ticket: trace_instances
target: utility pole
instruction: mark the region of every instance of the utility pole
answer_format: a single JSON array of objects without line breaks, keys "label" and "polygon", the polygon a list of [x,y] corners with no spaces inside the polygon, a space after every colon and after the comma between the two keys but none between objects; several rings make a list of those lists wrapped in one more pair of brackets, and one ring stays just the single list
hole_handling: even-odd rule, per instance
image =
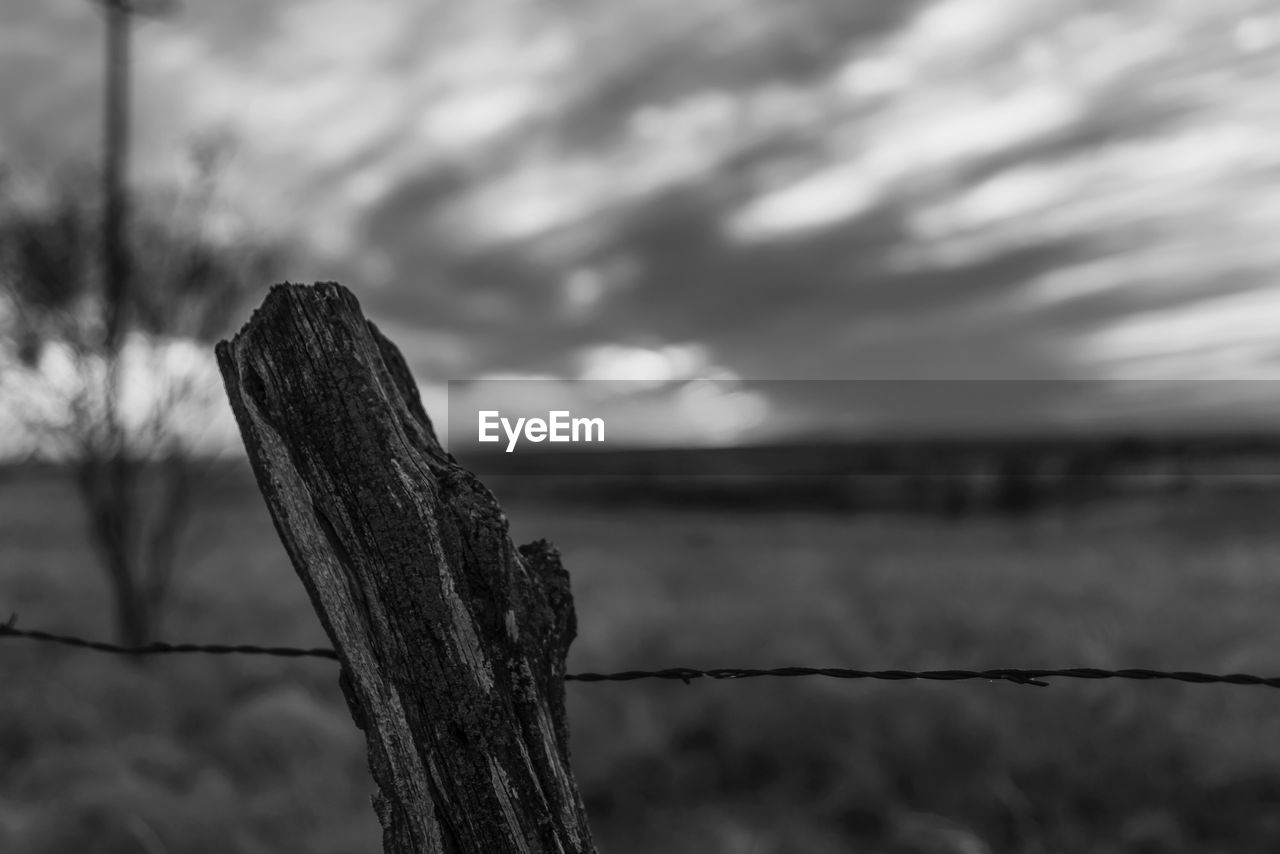
[{"label": "utility pole", "polygon": [[128,297],[131,265],[128,249],[129,196],[127,187],[130,138],[130,87],[132,20],[135,15],[158,17],[171,13],[176,7],[174,0],[92,0],[105,10],[105,55],[102,182],[103,208],[101,234],[101,252],[104,300],[105,349],[109,360],[118,353],[125,322],[124,313]]},{"label": "utility pole", "polygon": [[128,0],[102,0],[106,14],[105,77],[103,133],[102,191],[103,195],[102,248],[105,326],[105,342],[108,358],[112,358],[119,350],[130,265],[126,241],[126,221],[129,214],[126,188],[129,138],[129,78],[132,7]]},{"label": "utility pole", "polygon": [[122,381],[122,354],[132,271],[128,237],[129,215],[128,177],[130,110],[131,33],[134,14],[153,12],[153,8],[140,8],[138,0],[91,0],[104,9],[105,23],[101,238],[103,350],[102,423],[79,462],[79,478],[97,540],[106,554],[106,568],[116,590],[117,616],[121,639],[130,644],[145,643],[153,621],[150,604],[140,584],[133,556],[136,549],[139,469],[129,450],[120,404]]}]

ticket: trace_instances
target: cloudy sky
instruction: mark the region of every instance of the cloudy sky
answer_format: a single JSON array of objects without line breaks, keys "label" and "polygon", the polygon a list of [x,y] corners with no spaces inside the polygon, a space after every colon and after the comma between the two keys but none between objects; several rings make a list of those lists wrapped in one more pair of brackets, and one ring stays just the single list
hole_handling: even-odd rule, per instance
[{"label": "cloudy sky", "polygon": [[[927,415],[943,429],[949,416],[1102,425],[1137,417],[1156,427],[1202,419],[1227,424],[1280,411],[1270,380],[1280,377],[1280,2],[1257,0],[915,0],[474,0],[465,4],[415,0],[228,0],[188,4],[136,28],[134,177],[141,183],[181,183],[193,140],[221,139],[228,148],[220,192],[242,223],[297,247],[290,280],[341,280],[404,353],[423,384],[429,410],[444,405],[443,381],[492,377],[644,380],[646,416],[628,403],[638,429],[699,442],[893,423],[894,395],[831,394],[832,385],[774,380],[1020,380],[977,395],[945,394]],[[26,175],[95,156],[100,116],[102,14],[85,0],[7,0],[0,8],[0,160]],[[712,378],[694,394],[684,380]],[[556,397],[575,400],[571,382]]]}]

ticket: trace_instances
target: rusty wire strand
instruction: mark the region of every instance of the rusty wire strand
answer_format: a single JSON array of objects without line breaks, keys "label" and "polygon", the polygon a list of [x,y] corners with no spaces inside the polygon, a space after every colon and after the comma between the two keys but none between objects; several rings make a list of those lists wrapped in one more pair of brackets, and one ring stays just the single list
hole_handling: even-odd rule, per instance
[{"label": "rusty wire strand", "polygon": [[[767,669],[720,668],[707,670],[681,667],[656,670],[633,670],[610,673],[578,673],[565,675],[566,681],[593,682],[619,682],[646,679],[678,680],[688,684],[695,679],[731,680],[762,677],[795,677],[818,676],[843,679],[958,681],[979,679],[1045,687],[1047,678],[1157,680],[1169,680],[1197,684],[1228,684],[1280,688],[1280,677],[1265,677],[1243,673],[1212,674],[1193,671],[1164,671],[1134,668],[1111,670],[1094,668],[946,670],[869,670],[823,667],[786,667]],[[11,617],[7,624],[0,624],[0,638],[14,637],[122,655],[153,655],[186,653],[259,655],[277,657],[338,659],[337,652],[327,648],[301,648],[239,644],[175,644],[160,642],[132,647],[35,630],[16,629],[16,617]]]}]

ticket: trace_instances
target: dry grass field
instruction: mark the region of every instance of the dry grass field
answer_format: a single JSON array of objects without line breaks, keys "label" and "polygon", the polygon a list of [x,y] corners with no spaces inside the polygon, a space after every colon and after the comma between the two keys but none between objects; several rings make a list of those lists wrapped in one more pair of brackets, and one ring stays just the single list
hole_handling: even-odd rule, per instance
[{"label": "dry grass field", "polygon": [[[1055,681],[1048,689],[1001,683],[855,682],[810,678],[569,685],[574,765],[602,854],[651,852],[960,854],[1269,853],[1280,850],[1280,691],[1167,683]],[[1116,503],[1015,521],[982,518],[958,523],[911,517],[565,507],[522,499],[505,504],[518,543],[544,535],[559,546],[572,576],[580,629],[569,671],[806,664],[882,668],[1092,666],[1280,673],[1280,497],[1270,493],[1190,495],[1160,502]],[[348,719],[331,661],[192,656],[135,661],[18,640],[0,643],[0,851],[12,854],[370,854],[380,849],[360,735]],[[236,480],[205,496],[185,543],[181,583],[162,635],[174,641],[323,645],[326,641],[253,487]],[[23,476],[0,482],[0,612],[18,612],[22,626],[108,638],[107,592],[84,545],[79,511],[65,484]]]}]

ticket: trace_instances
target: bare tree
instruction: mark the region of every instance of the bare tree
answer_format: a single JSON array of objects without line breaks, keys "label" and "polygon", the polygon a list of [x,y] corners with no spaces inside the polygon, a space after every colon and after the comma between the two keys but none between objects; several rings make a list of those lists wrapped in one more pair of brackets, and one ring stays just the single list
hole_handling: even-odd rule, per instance
[{"label": "bare tree", "polygon": [[198,456],[198,421],[220,403],[215,375],[200,377],[196,344],[209,344],[221,334],[246,296],[269,282],[280,252],[260,242],[220,235],[211,227],[216,163],[207,150],[200,154],[194,190],[138,198],[128,234],[129,289],[121,296],[104,289],[99,225],[101,212],[82,180],[72,176],[30,199],[6,192],[0,211],[0,287],[10,362],[0,375],[3,393],[30,446],[71,465],[86,514],[90,538],[113,591],[115,624],[121,643],[142,644],[153,638],[170,589],[179,534],[189,514]]}]

